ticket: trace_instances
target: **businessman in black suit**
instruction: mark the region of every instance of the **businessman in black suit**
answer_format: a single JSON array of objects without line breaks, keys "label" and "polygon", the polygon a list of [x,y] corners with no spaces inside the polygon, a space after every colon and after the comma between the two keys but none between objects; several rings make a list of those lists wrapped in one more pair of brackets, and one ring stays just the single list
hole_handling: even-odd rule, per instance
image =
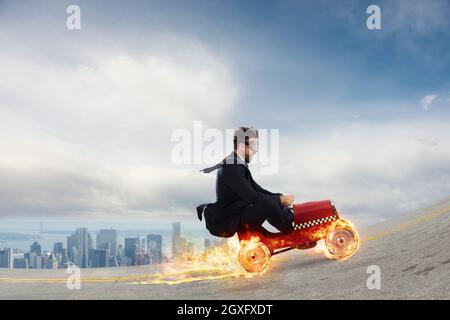
[{"label": "businessman in black suit", "polygon": [[247,165],[258,150],[258,130],[251,128],[242,127],[234,131],[234,151],[220,163],[212,167],[201,170],[207,174],[217,169],[216,188],[217,201],[213,203],[203,204],[197,207],[198,218],[201,220],[204,213],[207,229],[214,235],[224,237],[231,237],[238,231],[253,229],[260,229],[262,224],[267,220],[272,225],[280,231],[286,233],[293,230],[293,213],[291,207],[295,198],[291,195],[283,195],[279,193],[274,193],[264,189],[255,182]]}]

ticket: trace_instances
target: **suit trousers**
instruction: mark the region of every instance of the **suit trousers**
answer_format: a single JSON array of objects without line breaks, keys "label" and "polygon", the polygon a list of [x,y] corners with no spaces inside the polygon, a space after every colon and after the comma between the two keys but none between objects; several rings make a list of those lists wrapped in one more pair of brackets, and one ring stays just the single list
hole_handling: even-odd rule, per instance
[{"label": "suit trousers", "polygon": [[239,216],[240,219],[239,224],[239,231],[252,230],[257,230],[261,228],[261,226],[266,220],[273,226],[283,233],[291,231],[292,227],[283,214],[283,209],[275,200],[268,196],[265,196],[253,204],[244,209],[244,210]]}]

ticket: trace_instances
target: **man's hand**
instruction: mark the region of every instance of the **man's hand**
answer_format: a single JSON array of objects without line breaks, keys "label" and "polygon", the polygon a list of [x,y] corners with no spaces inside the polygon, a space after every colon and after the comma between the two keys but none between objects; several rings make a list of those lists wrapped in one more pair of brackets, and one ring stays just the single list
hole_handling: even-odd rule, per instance
[{"label": "man's hand", "polygon": [[292,195],[280,195],[281,204],[284,206],[291,206],[293,204],[294,200],[294,196]]}]

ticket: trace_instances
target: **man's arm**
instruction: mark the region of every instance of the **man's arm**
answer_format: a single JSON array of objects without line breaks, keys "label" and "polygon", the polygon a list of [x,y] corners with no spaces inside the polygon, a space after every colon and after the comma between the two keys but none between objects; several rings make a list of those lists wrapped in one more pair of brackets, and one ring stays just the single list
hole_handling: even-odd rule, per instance
[{"label": "man's arm", "polygon": [[295,197],[287,195],[288,196],[286,196],[280,193],[274,193],[262,188],[262,187],[257,184],[256,181],[253,180],[254,183],[258,191],[269,195],[270,196],[282,207],[286,206],[290,206],[293,202]]},{"label": "man's arm", "polygon": [[[258,201],[263,197],[267,195],[263,192],[255,190],[255,189],[247,178],[245,168],[240,165],[224,165],[222,171],[223,179],[226,184],[244,200],[252,204]],[[278,204],[280,201],[278,198]]]},{"label": "man's arm", "polygon": [[281,202],[281,198],[282,194],[280,193],[274,193],[267,190],[263,188],[259,185],[253,180],[254,183],[258,192],[260,192],[264,194],[266,194],[276,201],[279,206],[282,207],[283,207],[282,203]]},{"label": "man's arm", "polygon": [[280,193],[274,193],[267,190],[263,188],[258,184],[254,181],[257,191],[270,195],[274,195],[279,196],[283,194]]}]

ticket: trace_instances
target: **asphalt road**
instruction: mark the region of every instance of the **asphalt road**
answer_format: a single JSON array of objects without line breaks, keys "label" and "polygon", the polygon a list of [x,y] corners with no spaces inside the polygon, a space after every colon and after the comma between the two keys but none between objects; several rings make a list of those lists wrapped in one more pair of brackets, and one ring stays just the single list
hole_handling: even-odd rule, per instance
[{"label": "asphalt road", "polygon": [[[215,270],[195,270],[189,265],[170,265],[93,269],[81,269],[81,288],[69,290],[66,283],[68,275],[65,270],[36,270],[0,269],[0,299],[450,299],[450,198],[435,205],[365,229],[360,231],[362,242],[360,249],[352,258],[346,261],[329,260],[315,250],[287,252],[274,257],[267,272],[259,276],[247,277],[243,272],[227,271],[225,266]],[[368,289],[367,280],[372,275],[367,273],[369,266],[379,267],[381,277],[380,289]]]}]

